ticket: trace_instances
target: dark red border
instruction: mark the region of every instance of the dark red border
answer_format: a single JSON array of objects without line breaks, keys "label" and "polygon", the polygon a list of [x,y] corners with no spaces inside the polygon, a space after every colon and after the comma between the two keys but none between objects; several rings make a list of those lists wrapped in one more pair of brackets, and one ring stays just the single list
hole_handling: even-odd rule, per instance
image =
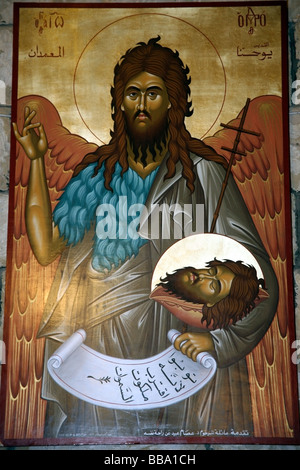
[{"label": "dark red border", "polygon": [[[292,343],[296,337],[294,309],[293,260],[292,237],[290,181],[289,114],[289,83],[288,60],[288,10],[286,1],[279,1],[268,0],[243,2],[239,1],[193,3],[195,2],[177,3],[173,2],[163,3],[106,3],[100,4],[78,3],[14,3],[13,63],[12,98],[12,122],[16,119],[17,103],[18,68],[19,12],[20,8],[98,8],[138,8],[187,7],[203,7],[270,6],[281,6],[282,24],[282,58],[283,116],[284,154],[286,221],[288,284],[290,288],[288,301],[289,329]],[[235,438],[225,437],[179,437],[175,439],[166,437],[108,437],[57,439],[5,439],[2,434],[4,426],[6,387],[6,366],[2,365],[0,412],[1,443],[6,446],[52,446],[109,444],[110,445],[135,444],[219,444],[223,445],[230,444],[240,445],[249,444],[294,445],[300,445],[299,401],[298,392],[297,366],[292,364],[292,386],[294,393],[293,413],[295,434],[294,438],[261,438],[251,437],[239,438],[238,443]],[[14,194],[10,190],[9,199],[9,207],[7,253],[6,285],[10,285],[12,270],[12,256],[14,212]],[[14,181],[16,156],[13,131],[11,133],[10,188],[14,187]],[[5,343],[8,344],[8,322],[4,320],[3,336]],[[6,295],[5,304],[5,311],[7,311],[9,300]]]}]

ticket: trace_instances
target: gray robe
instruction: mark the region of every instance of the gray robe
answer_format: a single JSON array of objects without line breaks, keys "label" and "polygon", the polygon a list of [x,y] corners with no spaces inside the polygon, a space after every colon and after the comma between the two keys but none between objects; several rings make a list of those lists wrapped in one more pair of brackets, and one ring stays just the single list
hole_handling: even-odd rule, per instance
[{"label": "gray robe", "polygon": [[[154,205],[191,204],[195,212],[197,204],[204,204],[204,232],[209,232],[225,172],[222,166],[192,154],[197,176],[193,195],[188,190],[179,165],[173,178],[163,181],[166,171],[165,160],[161,165],[147,199],[145,212],[140,219],[140,235],[150,241],[140,249],[138,255],[108,273],[97,273],[91,266],[91,256],[94,233],[88,233],[81,244],[67,250],[63,253],[45,310],[40,328],[39,337],[46,337],[45,361],[63,341],[79,328],[85,329],[87,334],[86,344],[102,353],[115,357],[142,358],[154,355],[168,347],[167,331],[171,328],[182,329],[181,322],[149,297],[152,273],[160,257],[178,238],[174,239],[174,225],[170,225],[170,237],[151,238],[151,213]],[[269,294],[269,298],[257,306],[247,317],[228,328],[211,332],[214,343],[218,368],[215,378],[199,392],[188,399],[167,408],[135,412],[110,410],[88,404],[64,392],[49,376],[45,367],[42,395],[48,402],[45,437],[94,437],[117,436],[121,437],[158,435],[163,436],[184,432],[194,436],[245,431],[249,435],[253,433],[250,391],[245,356],[256,346],[266,332],[276,311],[278,296],[277,282],[268,257],[233,178],[230,177],[214,233],[224,234],[240,242],[254,255],[262,269]],[[193,233],[192,219],[184,231],[183,237]],[[178,213],[174,218],[176,224]]]}]

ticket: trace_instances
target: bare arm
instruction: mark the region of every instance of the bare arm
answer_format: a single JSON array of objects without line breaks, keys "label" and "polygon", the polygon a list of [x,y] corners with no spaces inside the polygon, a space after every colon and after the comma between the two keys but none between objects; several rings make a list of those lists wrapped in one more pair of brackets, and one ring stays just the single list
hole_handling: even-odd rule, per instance
[{"label": "bare arm", "polygon": [[48,147],[46,135],[42,123],[36,123],[32,124],[32,120],[37,113],[25,107],[24,126],[21,135],[15,123],[13,123],[13,128],[15,136],[17,140],[23,148],[27,156],[31,161],[28,189],[26,203],[26,210],[25,214],[27,231],[31,247],[39,263],[43,265],[47,265],[54,261],[57,256],[61,254],[65,246],[65,242],[59,235],[58,229],[53,224],[51,205],[45,171],[44,156]]}]

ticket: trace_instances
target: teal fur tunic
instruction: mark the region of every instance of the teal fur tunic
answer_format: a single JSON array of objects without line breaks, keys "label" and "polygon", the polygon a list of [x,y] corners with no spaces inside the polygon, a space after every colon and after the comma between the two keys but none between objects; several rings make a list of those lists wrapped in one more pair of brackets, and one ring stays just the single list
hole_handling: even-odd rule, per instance
[{"label": "teal fur tunic", "polygon": [[[107,190],[104,185],[104,164],[94,178],[93,176],[96,163],[92,163],[69,182],[54,211],[54,222],[58,226],[60,234],[66,240],[68,245],[75,245],[82,240],[86,232],[90,230],[92,224],[96,223],[92,264],[94,269],[101,272],[106,269],[110,270],[114,266],[118,266],[133,255],[137,255],[141,246],[148,241],[139,236],[134,229],[131,234],[126,228],[130,224],[137,227],[141,210],[146,201],[150,189],[157,172],[158,168],[153,171],[143,180],[135,171],[130,168],[122,175],[122,168],[117,162],[111,183],[112,191]],[[128,214],[128,208],[134,208],[132,216]]]}]

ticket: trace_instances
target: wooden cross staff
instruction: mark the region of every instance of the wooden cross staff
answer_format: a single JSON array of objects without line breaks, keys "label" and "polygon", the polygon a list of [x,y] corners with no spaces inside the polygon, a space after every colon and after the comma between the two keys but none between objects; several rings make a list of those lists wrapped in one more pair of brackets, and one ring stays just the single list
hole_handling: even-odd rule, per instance
[{"label": "wooden cross staff", "polygon": [[248,98],[245,105],[239,126],[237,127],[226,124],[221,123],[220,125],[225,128],[235,130],[237,131],[237,133],[234,144],[232,149],[225,147],[220,147],[224,150],[231,152],[231,155],[226,173],[222,186],[221,191],[216,209],[213,218],[210,230],[210,233],[213,233],[219,213],[222,202],[227,185],[229,177],[234,160],[236,154],[246,156],[246,153],[241,152],[237,150],[240,140],[241,133],[245,133],[257,136],[260,136],[260,134],[243,128],[248,110],[250,102],[250,98]]}]

